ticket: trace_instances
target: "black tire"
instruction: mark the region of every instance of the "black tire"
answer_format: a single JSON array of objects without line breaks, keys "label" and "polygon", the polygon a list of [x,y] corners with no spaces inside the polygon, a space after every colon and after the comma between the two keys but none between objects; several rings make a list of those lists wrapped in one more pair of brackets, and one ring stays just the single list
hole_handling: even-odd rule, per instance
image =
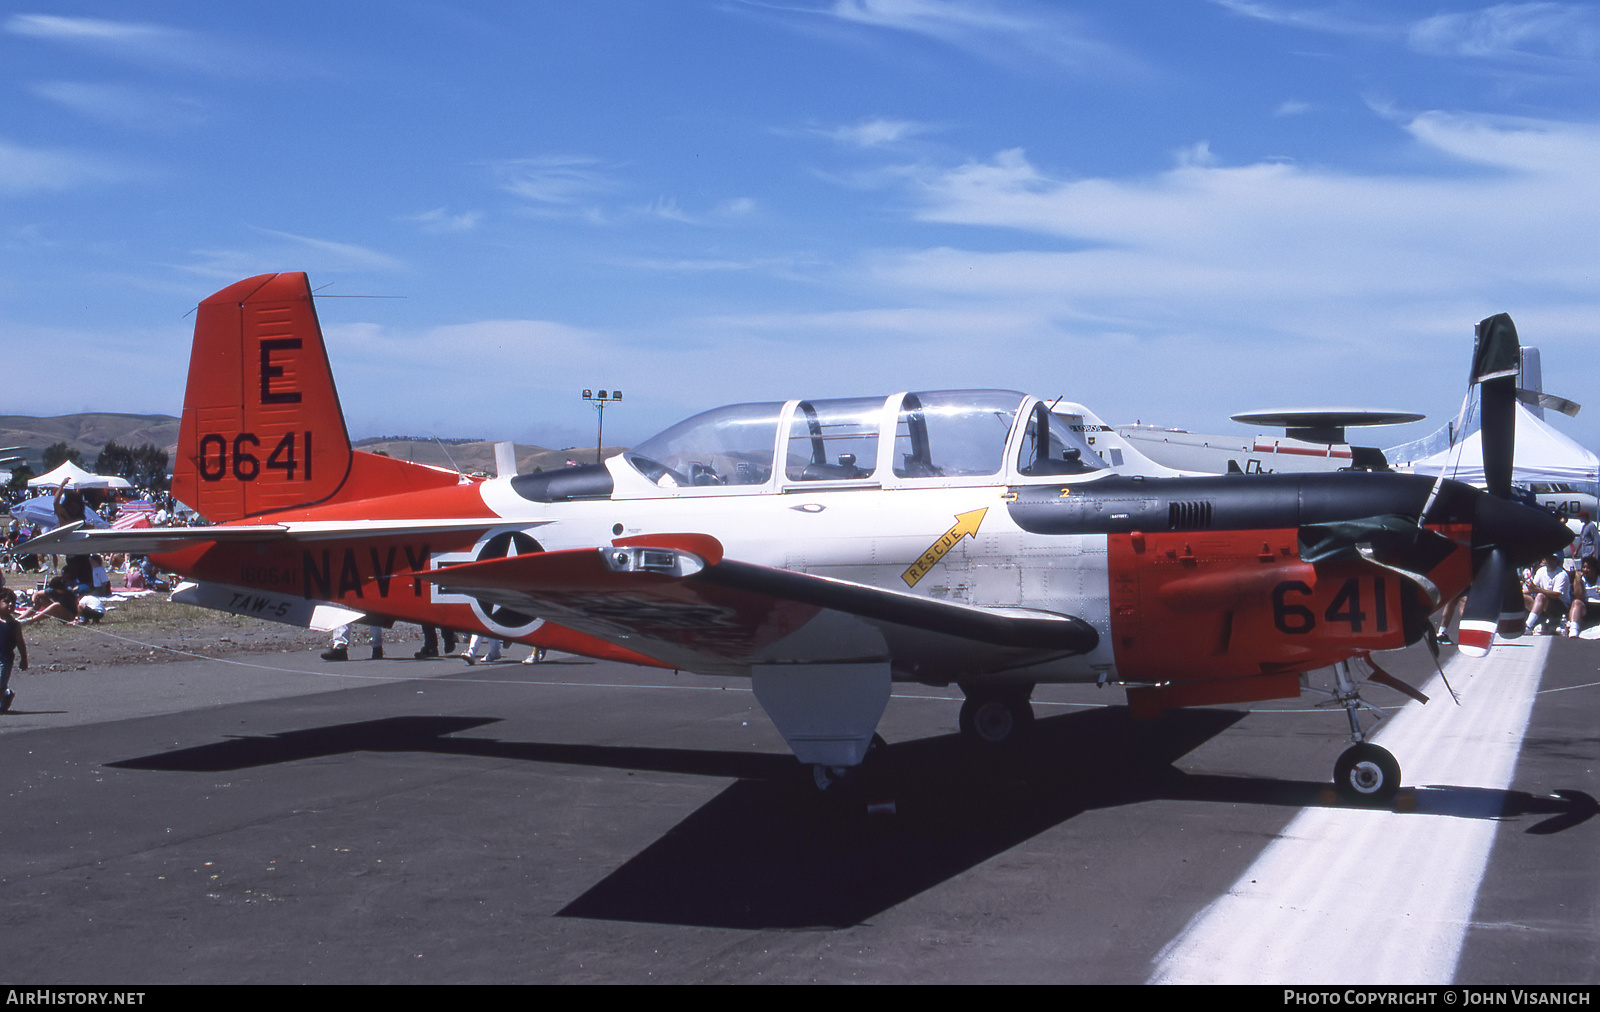
[{"label": "black tire", "polygon": [[1398,762],[1387,750],[1370,743],[1358,743],[1342,753],[1335,765],[1334,782],[1340,796],[1347,801],[1361,803],[1388,803],[1396,796],[1401,784],[1401,772]]},{"label": "black tire", "polygon": [[967,697],[960,711],[959,726],[964,738],[985,747],[996,748],[1017,742],[1026,735],[1033,722],[1034,717],[1031,705],[1025,697],[1008,695],[976,695]]}]

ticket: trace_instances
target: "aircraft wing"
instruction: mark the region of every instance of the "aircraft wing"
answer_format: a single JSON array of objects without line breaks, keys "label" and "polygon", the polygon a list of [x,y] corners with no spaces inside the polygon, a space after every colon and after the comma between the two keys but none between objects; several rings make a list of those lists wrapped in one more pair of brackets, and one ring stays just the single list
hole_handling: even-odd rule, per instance
[{"label": "aircraft wing", "polygon": [[425,575],[447,593],[460,593],[532,614],[615,643],[674,666],[707,673],[745,674],[756,664],[888,661],[899,671],[930,682],[963,679],[1087,652],[1096,646],[1099,636],[1090,624],[1074,616],[1021,608],[982,608],[836,579],[721,558],[721,546],[704,535],[665,536],[696,548],[631,545],[540,553],[452,566]]},{"label": "aircraft wing", "polygon": [[[479,530],[506,523],[503,519],[481,517],[426,520],[295,521],[285,523],[175,528],[153,528],[86,530],[81,523],[65,525],[25,542],[16,550],[24,554],[81,554],[125,552],[136,554],[167,553],[201,543],[244,543],[280,540],[311,541],[358,537],[392,536],[463,530]],[[534,521],[520,526],[539,526],[548,521]]]}]

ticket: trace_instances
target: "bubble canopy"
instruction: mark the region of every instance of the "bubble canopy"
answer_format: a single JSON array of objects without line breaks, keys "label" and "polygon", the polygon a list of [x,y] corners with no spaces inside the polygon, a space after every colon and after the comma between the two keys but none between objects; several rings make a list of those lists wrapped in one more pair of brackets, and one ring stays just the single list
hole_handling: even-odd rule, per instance
[{"label": "bubble canopy", "polygon": [[998,480],[1007,472],[1007,449],[1015,441],[1013,477],[1080,475],[1107,468],[1091,447],[1038,400],[1015,391],[978,389],[900,393],[884,397],[824,399],[734,404],[702,412],[671,427],[623,454],[626,463],[660,489],[784,488],[918,484],[966,484],[979,479]]}]

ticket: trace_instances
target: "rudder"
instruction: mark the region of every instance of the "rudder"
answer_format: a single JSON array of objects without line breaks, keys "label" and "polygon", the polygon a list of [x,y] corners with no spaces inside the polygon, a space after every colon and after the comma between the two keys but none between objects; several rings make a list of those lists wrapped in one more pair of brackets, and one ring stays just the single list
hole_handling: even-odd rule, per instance
[{"label": "rudder", "polygon": [[[358,497],[416,486],[410,471],[433,471],[412,464],[386,479],[350,481],[373,470],[351,446],[305,273],[295,272],[255,276],[227,287],[199,303],[172,485],[173,497],[215,523]],[[453,475],[418,475],[427,486],[454,484]]]}]

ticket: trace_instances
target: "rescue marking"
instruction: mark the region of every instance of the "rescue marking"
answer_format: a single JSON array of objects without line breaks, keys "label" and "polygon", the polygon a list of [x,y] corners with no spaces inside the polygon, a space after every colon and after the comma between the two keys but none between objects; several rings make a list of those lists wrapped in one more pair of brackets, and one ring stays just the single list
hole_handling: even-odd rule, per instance
[{"label": "rescue marking", "polygon": [[975,540],[978,530],[987,511],[987,507],[955,515],[956,523],[939,537],[901,576],[908,587],[913,587],[965,536],[970,536]]}]

